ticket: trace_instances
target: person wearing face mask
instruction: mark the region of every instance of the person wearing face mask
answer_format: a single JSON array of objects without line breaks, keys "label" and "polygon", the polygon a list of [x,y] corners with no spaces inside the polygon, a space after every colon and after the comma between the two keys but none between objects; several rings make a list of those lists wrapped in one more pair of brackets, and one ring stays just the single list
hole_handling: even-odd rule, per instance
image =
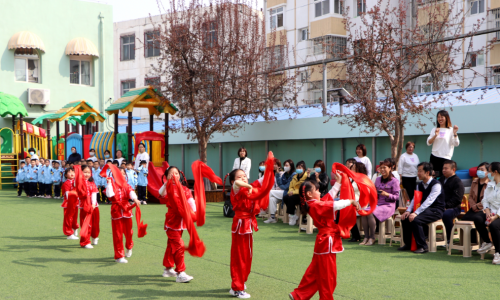
[{"label": "person wearing face mask", "polygon": [[283,198],[283,202],[287,205],[287,212],[285,212],[289,214],[289,225],[294,226],[299,218],[300,211],[296,209],[296,205],[299,205],[300,203],[299,189],[301,184],[309,177],[309,172],[308,172],[304,161],[297,162],[296,173],[297,173],[293,178],[289,185],[288,192]]},{"label": "person wearing face mask", "polygon": [[36,155],[36,150],[34,148],[30,148],[28,151],[30,155],[31,160],[35,159],[38,160],[39,158],[37,154]]},{"label": "person wearing face mask", "polygon": [[103,168],[104,166],[108,161],[112,163],[113,162],[113,158],[111,157],[110,152],[109,150],[105,150],[104,155],[104,164],[100,167]]},{"label": "person wearing face mask", "polygon": [[457,133],[459,127],[456,125],[452,127],[451,119],[447,111],[442,110],[437,113],[437,118],[436,127],[432,129],[431,133],[427,140],[427,145],[432,146],[432,150],[430,158],[430,163],[434,166],[434,171],[438,172],[437,174],[438,178],[441,174],[443,166],[445,160],[451,160],[454,152],[454,147],[458,147],[460,143]]},{"label": "person wearing face mask", "polygon": [[265,168],[265,162],[263,161],[262,160],[259,164],[259,168],[258,179],[262,178],[264,176]]},{"label": "person wearing face mask", "polygon": [[[492,264],[500,264],[500,219],[497,217],[500,212],[500,162],[492,162],[489,167],[487,175],[490,181],[487,184],[482,203],[485,221],[484,221],[487,226],[489,223],[489,231],[491,235],[491,240],[489,239],[487,233],[485,237],[481,236],[483,238],[484,242],[481,247],[476,251],[480,254],[484,254],[494,247],[495,247],[495,252]],[[476,229],[481,233],[480,228]]]},{"label": "person wearing face mask", "polygon": [[[471,185],[468,201],[470,209],[467,212],[462,219],[464,221],[473,221],[475,225],[477,231],[484,242],[485,243],[491,243],[486,225],[486,216],[483,210],[483,204],[482,202],[487,185],[489,182],[488,173],[489,163],[483,161],[477,168],[477,177],[479,178],[474,178]],[[477,243],[477,239],[476,235],[473,231],[471,234],[471,243]]]},{"label": "person wearing face mask", "polygon": [[[96,151],[95,153],[95,149],[90,149],[89,154],[89,159],[88,157],[87,161],[90,160],[93,162],[91,163],[96,162],[98,161],[98,159],[95,155]],[[93,166],[94,165],[90,166],[93,167]]]},{"label": "person wearing face mask", "polygon": [[71,153],[72,153],[68,158],[67,162],[70,163],[80,162],[82,158],[81,156],[77,151],[76,147],[71,147]]},{"label": "person wearing face mask", "polygon": [[311,180],[318,182],[319,186],[319,191],[322,198],[328,192],[329,178],[326,172],[326,170],[325,163],[321,160],[317,160],[314,164],[314,173],[311,173],[310,177],[310,181]]}]

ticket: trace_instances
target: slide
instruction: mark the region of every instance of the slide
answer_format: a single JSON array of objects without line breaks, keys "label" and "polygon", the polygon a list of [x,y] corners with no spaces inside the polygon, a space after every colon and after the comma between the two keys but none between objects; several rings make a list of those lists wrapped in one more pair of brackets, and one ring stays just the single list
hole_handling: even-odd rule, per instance
[{"label": "slide", "polygon": [[162,167],[155,167],[153,163],[149,161],[148,171],[149,169],[148,178],[148,185],[147,189],[149,193],[148,198],[148,202],[157,203],[164,203],[162,198],[159,194],[159,190],[162,185],[162,177],[164,173],[168,168],[169,166],[168,162],[163,162]]}]

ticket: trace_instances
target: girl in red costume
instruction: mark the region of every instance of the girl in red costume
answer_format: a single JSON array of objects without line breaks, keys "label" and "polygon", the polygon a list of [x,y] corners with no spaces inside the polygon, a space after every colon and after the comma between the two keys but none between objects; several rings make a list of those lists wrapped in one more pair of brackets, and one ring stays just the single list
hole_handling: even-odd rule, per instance
[{"label": "girl in red costume", "polygon": [[336,254],[344,251],[340,234],[340,230],[338,226],[335,222],[335,212],[352,205],[359,211],[359,203],[354,200],[346,200],[332,201],[336,196],[340,188],[340,184],[342,177],[338,171],[334,174],[336,182],[333,188],[321,199],[318,182],[312,181],[306,181],[300,186],[301,208],[303,214],[309,214],[313,220],[315,225],[318,229],[314,250],[313,259],[302,279],[299,285],[289,296],[291,300],[307,300],[312,298],[315,293],[319,291],[320,300],[333,300],[333,294],[337,283]]},{"label": "girl in red costume", "polygon": [[230,196],[235,215],[233,219],[232,232],[232,239],[230,269],[232,281],[229,293],[233,296],[242,299],[250,298],[250,294],[245,292],[246,287],[245,283],[248,279],[251,270],[253,245],[253,230],[258,231],[256,216],[261,209],[266,210],[269,203],[269,194],[274,184],[274,158],[272,152],[269,152],[265,170],[264,176],[250,185],[244,171],[239,169],[234,170],[228,174],[232,188]]},{"label": "girl in red costume", "polygon": [[75,189],[75,171],[72,167],[66,169],[64,173],[66,180],[62,186],[63,200],[61,207],[65,208],[64,209],[63,232],[69,240],[77,240],[78,230],[79,227],[78,222],[78,201],[77,199],[70,201],[69,197],[69,193]]},{"label": "girl in red costume", "polygon": [[[183,193],[188,205],[193,218],[196,212],[196,204],[191,192],[186,185],[184,174],[182,183],[180,187],[173,187],[180,183],[181,178],[179,169],[174,166],[170,166],[166,172],[166,181],[159,191],[160,195],[166,199],[166,204],[168,211],[165,216],[164,230],[165,230],[168,238],[167,245],[163,261],[164,269],[163,277],[177,277],[175,282],[183,283],[191,281],[194,278],[185,273],[186,267],[184,261],[184,243],[182,239],[183,230],[187,230],[186,222],[182,217],[179,211],[180,203],[183,196],[179,193]],[[168,189],[167,185],[172,182],[172,189]],[[176,267],[174,271],[174,264]]]},{"label": "girl in red costume", "polygon": [[[139,207],[140,203],[137,198],[136,194],[126,182],[124,174],[115,166],[107,164],[100,173],[101,176],[107,176],[107,170],[110,169],[113,177],[107,177],[106,196],[111,202],[111,212],[114,250],[115,253],[114,258],[117,263],[129,263],[125,258],[131,257],[132,255],[133,242],[132,237],[133,233],[132,226],[132,215],[131,208],[135,206]],[[125,244],[126,250],[124,254],[123,238],[124,234],[126,242]],[[136,203],[131,206],[128,201],[130,199]]]},{"label": "girl in red costume", "polygon": [[82,227],[80,235],[80,246],[92,250],[91,239],[93,245],[97,245],[100,229],[99,225],[100,217],[97,199],[97,193],[99,192],[93,180],[91,168],[86,165],[81,166],[84,182],[84,189],[85,196],[81,199],[79,207],[80,211],[80,223]]}]

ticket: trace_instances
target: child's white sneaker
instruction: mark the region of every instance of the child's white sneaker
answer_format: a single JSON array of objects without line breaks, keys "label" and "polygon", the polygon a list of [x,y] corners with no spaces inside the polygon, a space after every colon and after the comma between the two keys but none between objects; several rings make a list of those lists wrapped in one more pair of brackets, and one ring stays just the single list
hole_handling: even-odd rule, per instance
[{"label": "child's white sneaker", "polygon": [[66,238],[69,240],[78,240],[79,238],[74,235],[71,235]]},{"label": "child's white sneaker", "polygon": [[145,201],[143,201],[142,200],[141,205],[147,205],[147,202]]},{"label": "child's white sneaker", "polygon": [[84,248],[89,249],[93,249],[94,247],[90,244],[88,244],[84,246]]},{"label": "child's white sneaker", "polygon": [[115,260],[117,263],[128,263],[128,261],[124,258],[123,257]]},{"label": "child's white sneaker", "polygon": [[266,220],[263,222],[267,224],[272,223],[277,223],[277,222],[276,218],[270,218]]},{"label": "child's white sneaker", "polygon": [[76,229],[75,228],[74,233],[73,235],[77,237],[78,235],[78,229]]},{"label": "child's white sneaker", "polygon": [[499,265],[500,263],[500,252],[499,254],[498,252],[494,254],[494,257],[492,263],[493,264]]},{"label": "child's white sneaker", "polygon": [[165,277],[177,277],[178,274],[177,273],[173,268],[168,268],[170,269],[165,269],[162,276]]},{"label": "child's white sneaker", "polygon": [[92,238],[91,239],[92,245],[97,245],[98,243],[99,238],[94,238],[96,239]]},{"label": "child's white sneaker", "polygon": [[180,272],[177,276],[176,282],[179,283],[186,283],[192,280],[193,278],[193,277],[188,275],[184,272]]},{"label": "child's white sneaker", "polygon": [[299,218],[298,216],[294,215],[289,215],[289,225],[291,226],[295,226],[297,221]]},{"label": "child's white sneaker", "polygon": [[125,254],[126,257],[128,258],[132,256],[132,249],[128,250],[130,249],[126,249]]},{"label": "child's white sneaker", "polygon": [[232,289],[229,291],[230,295],[231,295],[237,298],[243,299],[247,299],[251,297],[250,294],[249,294],[244,291],[235,291]]}]

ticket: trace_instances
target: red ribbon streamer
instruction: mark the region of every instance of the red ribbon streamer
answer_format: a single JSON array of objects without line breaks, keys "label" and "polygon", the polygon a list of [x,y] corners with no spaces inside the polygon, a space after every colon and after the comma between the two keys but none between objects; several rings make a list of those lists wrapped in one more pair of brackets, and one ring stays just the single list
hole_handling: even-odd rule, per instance
[{"label": "red ribbon streamer", "polygon": [[[359,205],[363,207],[370,205],[370,211],[361,210],[357,213],[362,216],[366,216],[372,213],[377,206],[378,198],[376,189],[372,181],[364,174],[353,172],[342,164],[338,163],[334,163],[332,166],[332,171],[334,174],[337,170],[343,172],[340,194],[340,200],[354,200],[355,197],[353,188],[349,178],[353,179],[356,183],[360,192]],[[343,209],[340,215],[338,224],[342,238],[350,238],[350,231],[356,223],[356,212],[355,207],[350,206]]]},{"label": "red ribbon streamer", "polygon": [[181,184],[177,178],[174,175],[171,180],[168,180],[167,185],[167,190],[169,197],[174,197],[175,194],[174,189],[177,189],[177,193],[180,197],[180,199],[175,199],[177,203],[178,211],[182,218],[185,225],[190,236],[189,245],[185,248],[191,256],[201,257],[204,255],[206,248],[204,242],[199,238],[193,219],[194,215],[188,203],[183,189]]},{"label": "red ribbon streamer", "polygon": [[[423,197],[423,193],[420,191],[415,190],[414,193],[414,203],[413,212],[414,212],[421,206],[421,202]],[[412,240],[411,247],[411,251],[416,251],[417,249],[417,245],[413,235],[412,233]]]},{"label": "red ribbon streamer", "polygon": [[258,181],[256,181],[251,185],[253,186],[252,193],[249,197],[250,200],[258,200],[259,207],[264,210],[268,209],[269,201],[269,196],[270,192],[274,185],[275,180],[274,171],[274,156],[272,151],[269,151],[268,156],[265,162],[265,172],[263,178],[264,178],[261,186],[259,188],[257,185]]},{"label": "red ribbon streamer", "polygon": [[212,169],[200,160],[198,160],[193,162],[191,166],[195,182],[194,187],[196,207],[197,209],[196,214],[196,218],[197,226],[202,226],[205,224],[206,214],[206,203],[205,188],[203,180],[203,176],[208,179],[212,182],[214,182],[222,186],[223,184],[221,177],[216,176]]}]

